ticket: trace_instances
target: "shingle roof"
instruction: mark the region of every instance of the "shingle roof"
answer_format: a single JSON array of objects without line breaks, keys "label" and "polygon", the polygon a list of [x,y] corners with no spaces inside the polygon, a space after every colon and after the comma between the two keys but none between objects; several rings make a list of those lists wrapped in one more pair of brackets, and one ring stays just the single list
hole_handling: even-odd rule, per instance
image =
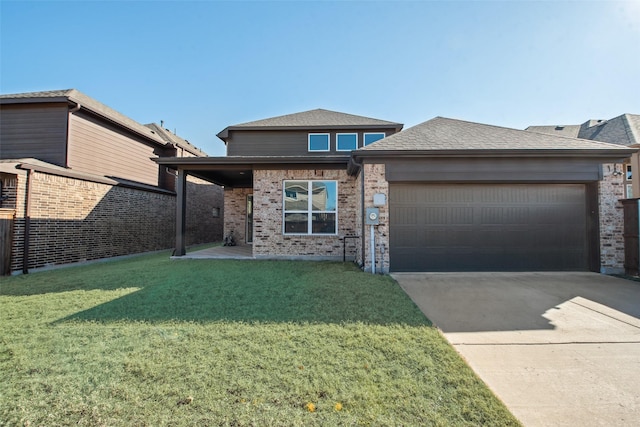
[{"label": "shingle roof", "polygon": [[207,154],[201,150],[196,147],[188,141],[182,138],[168,130],[154,123],[149,124],[145,124],[144,126],[150,129],[162,138],[166,142],[173,145],[180,147],[186,150],[199,157],[207,156]]},{"label": "shingle roof", "polygon": [[525,130],[536,132],[567,136],[597,141],[626,146],[631,146],[640,145],[640,115],[632,114],[624,114],[608,120],[596,119],[590,119],[580,125],[558,126],[530,126]]},{"label": "shingle roof", "polygon": [[75,89],[67,89],[63,90],[58,90],[0,95],[0,104],[30,103],[39,102],[66,102],[70,101],[75,104],[79,104],[83,108],[91,111],[123,126],[157,143],[164,145],[165,141],[159,136],[143,125],[96,100]]},{"label": "shingle roof", "polygon": [[557,125],[553,126],[529,126],[524,130],[535,132],[548,134],[569,137],[577,138],[579,134],[580,129],[580,125]]},{"label": "shingle roof", "polygon": [[589,121],[583,124],[580,131],[579,137],[587,139],[628,146],[640,144],[640,115],[630,114],[624,114],[608,120],[593,121]]},{"label": "shingle roof", "polygon": [[617,150],[624,148],[617,145],[520,130],[439,117],[432,119],[378,141],[357,151],[363,153],[377,151],[399,152],[404,151],[419,151],[432,152],[474,150],[503,150],[507,151],[522,150]]},{"label": "shingle roof", "polygon": [[221,131],[217,136],[223,140],[228,137],[228,131],[232,130],[285,129],[315,129],[322,128],[326,129],[351,128],[393,128],[397,130],[402,129],[402,124],[394,122],[322,109],[316,109],[307,111],[248,122],[230,126]]}]

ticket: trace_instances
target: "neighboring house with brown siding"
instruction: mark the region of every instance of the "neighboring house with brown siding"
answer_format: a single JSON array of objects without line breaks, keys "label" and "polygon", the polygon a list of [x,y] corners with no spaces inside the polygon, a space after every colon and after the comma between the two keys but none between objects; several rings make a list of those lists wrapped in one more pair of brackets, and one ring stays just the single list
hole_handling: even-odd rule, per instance
[{"label": "neighboring house with brown siding", "polygon": [[[189,175],[225,186],[225,234],[233,231],[240,243],[250,244],[255,258],[343,259],[343,252],[367,271],[462,271],[585,270],[609,272],[622,270],[624,250],[618,237],[609,232],[609,220],[623,216],[612,197],[623,179],[613,169],[636,151],[624,146],[517,130],[438,117],[403,131],[399,123],[324,110],[311,110],[227,127],[217,135],[227,144],[227,157],[161,158],[155,161],[178,171],[178,208],[189,199],[181,189]],[[176,222],[176,256],[184,255],[183,224]]]},{"label": "neighboring house with brown siding", "polygon": [[[173,246],[175,215],[175,171],[155,163],[151,158],[185,156],[203,157],[207,155],[185,140],[155,124],[143,125],[76,90],[68,90],[0,95],[0,179],[2,183],[2,208],[14,208],[16,217],[11,271],[16,271],[53,265],[169,248]],[[222,189],[218,186],[192,177],[187,184],[193,203],[187,211],[189,225],[186,240],[191,244],[222,240],[222,218],[212,215],[222,207]]]}]

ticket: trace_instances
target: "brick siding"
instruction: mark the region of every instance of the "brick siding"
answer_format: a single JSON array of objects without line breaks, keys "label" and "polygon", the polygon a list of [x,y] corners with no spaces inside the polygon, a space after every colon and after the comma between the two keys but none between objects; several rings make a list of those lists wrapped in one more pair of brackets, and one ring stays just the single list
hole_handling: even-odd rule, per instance
[{"label": "brick siding", "polygon": [[624,175],[615,174],[616,171],[624,171],[622,164],[603,164],[603,180],[599,181],[598,187],[600,229],[600,244],[601,272],[606,273],[619,273],[624,272],[624,217],[623,208],[620,200],[625,198]]},{"label": "brick siding", "polygon": [[[253,254],[257,257],[328,259],[341,260],[343,255],[343,236],[359,234],[356,228],[356,201],[359,196],[356,187],[356,180],[348,175],[345,170],[255,170],[253,179],[254,185],[253,191],[254,199],[254,233]],[[337,235],[327,236],[315,236],[283,235],[283,180],[336,180],[338,189],[337,200],[338,204],[337,208],[338,228]],[[353,260],[356,242],[349,242],[352,248],[349,258]]]},{"label": "brick siding", "polygon": [[[31,190],[29,249],[29,269],[118,256],[170,248],[174,247],[176,199],[174,194],[149,191],[106,184],[34,171],[30,185]],[[187,186],[187,245],[220,240],[222,233],[222,218],[212,218],[212,207],[223,205],[221,188],[190,177]],[[27,181],[27,172],[20,171],[14,175],[3,174],[3,192],[13,196],[3,202],[3,206],[16,208],[12,254],[12,271],[22,271]]]},{"label": "brick siding", "polygon": [[[378,206],[379,212],[379,225],[374,227],[376,266],[376,272],[381,272],[388,273],[390,264],[389,253],[389,186],[385,176],[385,164],[363,164],[365,185],[364,196],[364,208],[373,207],[373,200],[374,194],[379,193],[385,194],[387,202],[385,206]],[[371,230],[369,225],[365,225],[364,234],[365,247],[364,250],[364,257],[365,261],[363,265],[365,271],[372,271],[371,252]]]},{"label": "brick siding", "polygon": [[253,189],[249,188],[225,188],[224,195],[224,238],[232,232],[237,243],[240,244],[246,244],[246,218],[247,196],[253,193]]}]

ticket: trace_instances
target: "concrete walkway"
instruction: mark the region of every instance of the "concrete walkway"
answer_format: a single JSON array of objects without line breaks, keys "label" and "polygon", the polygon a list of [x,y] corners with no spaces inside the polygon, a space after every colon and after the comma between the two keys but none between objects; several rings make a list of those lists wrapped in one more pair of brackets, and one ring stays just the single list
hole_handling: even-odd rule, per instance
[{"label": "concrete walkway", "polygon": [[416,274],[402,273],[392,275],[424,313],[442,332],[475,371],[525,426],[640,426],[640,283],[591,273],[432,273]]}]

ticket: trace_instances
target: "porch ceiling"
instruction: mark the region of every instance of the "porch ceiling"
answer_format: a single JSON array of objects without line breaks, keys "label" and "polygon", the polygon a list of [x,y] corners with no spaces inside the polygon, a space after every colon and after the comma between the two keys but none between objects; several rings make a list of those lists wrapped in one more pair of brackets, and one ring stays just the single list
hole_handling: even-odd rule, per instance
[{"label": "porch ceiling", "polygon": [[281,157],[259,156],[230,156],[228,157],[158,158],[152,159],[159,164],[174,169],[183,171],[188,174],[222,186],[234,188],[249,188],[253,186],[253,169],[289,169],[293,167],[307,169],[346,169],[350,157],[340,156],[287,156]]},{"label": "porch ceiling", "polygon": [[188,174],[213,183],[223,186],[233,188],[249,188],[253,186],[253,171],[251,167],[243,169],[226,169],[204,170],[191,170],[185,167],[185,170]]}]

